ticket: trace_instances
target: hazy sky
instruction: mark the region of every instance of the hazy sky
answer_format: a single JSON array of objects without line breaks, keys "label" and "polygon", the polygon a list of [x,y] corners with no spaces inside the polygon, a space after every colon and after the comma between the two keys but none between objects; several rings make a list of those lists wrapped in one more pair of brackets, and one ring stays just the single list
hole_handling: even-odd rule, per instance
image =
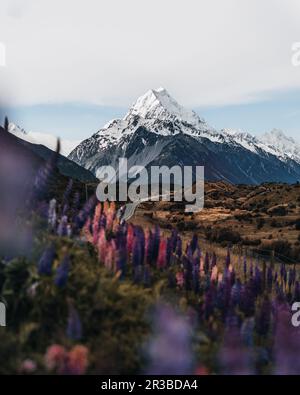
[{"label": "hazy sky", "polygon": [[181,104],[195,109],[215,127],[238,127],[255,132],[265,131],[273,127],[279,127],[295,137],[300,126],[300,68],[292,66],[292,44],[300,41],[300,0],[294,0],[83,0],[1,0],[0,19],[0,41],[6,46],[6,67],[0,67],[0,90],[2,105],[22,126],[37,131],[54,132],[59,129],[60,134],[75,138],[87,136],[102,126],[104,121],[123,114],[136,98],[150,88],[165,87]]}]

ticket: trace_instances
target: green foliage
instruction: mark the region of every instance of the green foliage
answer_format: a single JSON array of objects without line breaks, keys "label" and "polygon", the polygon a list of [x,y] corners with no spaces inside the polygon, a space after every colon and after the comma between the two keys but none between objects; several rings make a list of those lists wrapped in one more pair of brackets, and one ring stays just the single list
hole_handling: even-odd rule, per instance
[{"label": "green foliage", "polygon": [[[23,258],[13,260],[6,267],[0,266],[0,278],[4,277],[2,293],[8,304],[8,320],[6,328],[0,328],[0,364],[2,372],[17,373],[21,361],[30,356],[42,361],[45,351],[49,345],[57,343],[71,348],[72,342],[66,335],[69,304],[75,305],[81,319],[83,330],[83,336],[81,343],[85,345],[91,350],[95,350],[91,355],[90,371],[100,373],[137,373],[143,357],[140,352],[144,339],[151,329],[146,314],[155,299],[155,290],[146,289],[142,286],[135,285],[130,281],[114,277],[99,263],[93,250],[88,244],[74,243],[69,240],[57,239],[52,238],[56,244],[58,258],[54,263],[53,276],[38,276],[36,268],[36,262],[31,262]],[[54,285],[55,269],[66,251],[71,255],[71,267],[66,287],[61,289]],[[43,373],[43,365],[40,368]]]}]

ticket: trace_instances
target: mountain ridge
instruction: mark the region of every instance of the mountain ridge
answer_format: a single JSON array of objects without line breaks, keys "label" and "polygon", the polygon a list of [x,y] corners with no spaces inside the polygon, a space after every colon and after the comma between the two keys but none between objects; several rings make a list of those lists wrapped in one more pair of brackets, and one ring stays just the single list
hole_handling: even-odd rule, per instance
[{"label": "mountain ridge", "polygon": [[[186,110],[173,99],[164,88],[160,88],[156,90],[151,90],[139,98],[129,110],[123,119],[115,119],[109,122],[101,129],[90,137],[79,144],[69,155],[70,159],[90,170],[96,175],[99,168],[104,165],[114,165],[118,157],[126,157],[131,165],[140,165],[147,166],[159,163],[163,165],[172,166],[179,163],[187,165],[206,165],[206,177],[212,180],[222,179],[235,183],[257,183],[274,181],[294,183],[300,179],[300,151],[286,151],[283,136],[280,144],[276,145],[273,140],[262,139],[247,132],[228,129],[218,131],[210,126],[192,110]],[[163,150],[158,150],[159,146],[163,146]]]}]

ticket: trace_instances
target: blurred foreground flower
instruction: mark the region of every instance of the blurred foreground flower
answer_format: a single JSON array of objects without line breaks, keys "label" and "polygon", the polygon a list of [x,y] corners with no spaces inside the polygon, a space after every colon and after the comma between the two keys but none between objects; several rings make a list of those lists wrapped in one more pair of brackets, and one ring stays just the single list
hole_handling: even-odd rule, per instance
[{"label": "blurred foreground flower", "polygon": [[35,372],[37,368],[37,364],[33,360],[29,359],[27,359],[23,361],[21,365],[20,372],[23,374],[31,374]]},{"label": "blurred foreground flower", "polygon": [[176,375],[193,374],[193,357],[191,345],[191,339],[192,329],[187,320],[186,320],[176,312],[170,306],[159,306],[155,312],[154,317],[154,335],[147,348],[147,352],[149,359],[149,365],[146,373],[149,374],[161,375],[165,374],[172,375]]},{"label": "blurred foreground flower", "polygon": [[82,375],[85,373],[88,366],[88,355],[89,353],[87,347],[80,345],[76,345],[68,352],[62,345],[54,344],[47,349],[45,357],[45,363],[47,370],[61,374]]},{"label": "blurred foreground flower", "polygon": [[88,366],[88,350],[85,346],[79,345],[77,345],[69,352],[68,357],[68,373],[74,375],[82,375],[85,373]]},{"label": "blurred foreground flower", "polygon": [[63,259],[61,263],[59,265],[56,271],[56,275],[54,281],[55,285],[59,287],[64,287],[66,284],[67,283],[70,266],[70,259],[68,255],[66,255]]},{"label": "blurred foreground flower", "polygon": [[290,306],[283,304],[278,306],[276,317],[276,326],[274,350],[275,352],[275,374],[280,375],[298,375],[300,371],[300,327],[297,328],[292,325],[291,318],[292,316]]}]

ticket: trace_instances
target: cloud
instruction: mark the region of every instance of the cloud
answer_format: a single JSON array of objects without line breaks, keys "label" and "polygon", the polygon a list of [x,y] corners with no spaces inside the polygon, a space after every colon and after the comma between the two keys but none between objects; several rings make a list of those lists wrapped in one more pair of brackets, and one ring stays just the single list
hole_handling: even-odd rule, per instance
[{"label": "cloud", "polygon": [[276,91],[300,88],[300,68],[293,67],[291,61],[291,47],[293,42],[300,41],[300,8],[298,0],[225,0],[151,0],[80,0],[75,2],[70,0],[27,0],[24,4],[13,0],[14,12],[7,12],[11,0],[2,0],[6,5],[6,12],[0,13],[0,41],[5,43],[7,50],[7,68],[0,70],[0,84],[7,101],[14,104],[29,104],[83,101],[108,105],[128,106],[138,96],[151,87],[164,86],[181,102],[190,106],[218,105],[250,102],[266,97]]}]

